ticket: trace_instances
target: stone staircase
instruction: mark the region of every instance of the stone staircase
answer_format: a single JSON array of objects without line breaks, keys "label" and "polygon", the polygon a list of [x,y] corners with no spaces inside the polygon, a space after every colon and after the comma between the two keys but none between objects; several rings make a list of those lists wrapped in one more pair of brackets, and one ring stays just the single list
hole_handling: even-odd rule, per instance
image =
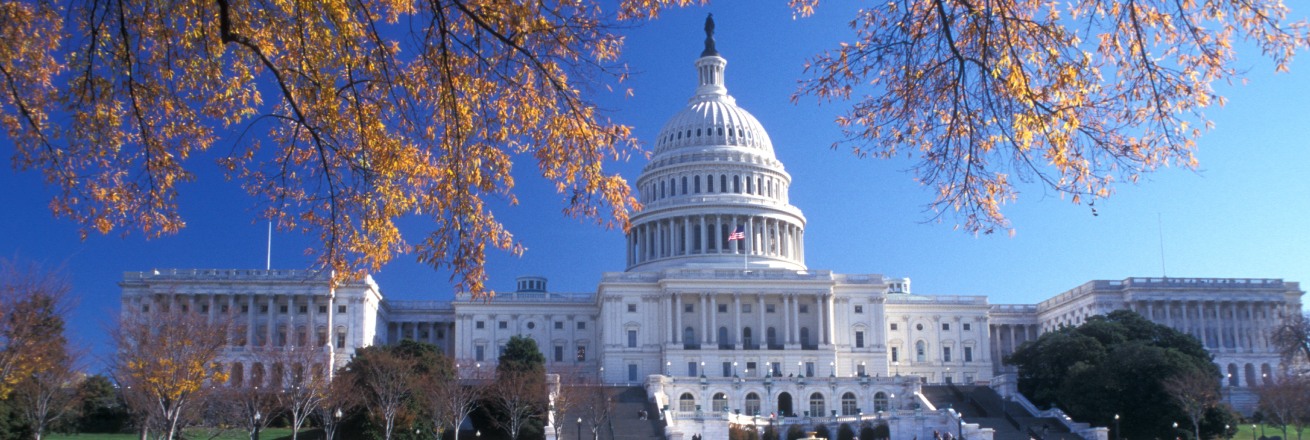
[{"label": "stone staircase", "polygon": [[1080,436],[1070,432],[1063,423],[1053,418],[1036,417],[1028,412],[1020,405],[1006,402],[991,388],[980,386],[924,385],[921,392],[937,409],[952,408],[961,414],[967,423],[978,423],[981,427],[994,429],[993,440],[1082,440]]},{"label": "stone staircase", "polygon": [[[612,399],[613,405],[609,419],[598,431],[599,440],[657,440],[663,438],[665,423],[659,419],[660,412],[648,398],[643,387],[630,387],[614,386],[605,388],[605,392]],[[574,424],[566,422],[560,440],[576,440],[578,433]],[[580,439],[592,440],[590,427],[584,427]],[[576,419],[579,415],[567,414],[562,419],[567,421]],[[648,415],[647,420],[642,420],[639,414],[643,409]]]}]

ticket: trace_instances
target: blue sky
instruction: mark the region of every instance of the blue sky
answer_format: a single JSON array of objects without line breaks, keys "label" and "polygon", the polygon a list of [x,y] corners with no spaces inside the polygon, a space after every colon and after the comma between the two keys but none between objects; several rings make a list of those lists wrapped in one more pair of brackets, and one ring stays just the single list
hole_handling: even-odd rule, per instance
[{"label": "blue sky", "polygon": [[[854,6],[823,3],[814,17],[794,19],[785,2],[721,1],[710,6],[671,10],[655,21],[627,31],[625,61],[636,74],[627,84],[635,94],[600,97],[614,119],[633,126],[639,139],[653,139],[666,119],[683,107],[695,86],[693,63],[700,52],[705,13],[716,14],[718,51],[728,60],[726,80],[729,92],[766,127],[781,161],[793,177],[792,202],[807,215],[806,252],[809,268],[912,278],[916,293],[988,295],[992,303],[1034,303],[1092,279],[1119,279],[1136,276],[1279,278],[1310,283],[1310,177],[1310,63],[1303,52],[1288,74],[1273,74],[1269,63],[1248,49],[1238,66],[1249,70],[1249,83],[1217,86],[1229,105],[1208,111],[1217,127],[1199,140],[1199,170],[1163,169],[1134,184],[1118,185],[1115,196],[1097,203],[1097,213],[1033,186],[1020,186],[1020,200],[1004,207],[1017,233],[977,236],[954,230],[952,218],[932,223],[922,207],[932,200],[932,191],[913,182],[908,159],[858,159],[828,146],[841,135],[832,121],[842,103],[819,105],[812,99],[790,102],[806,58],[853,36],[845,24],[853,16]],[[116,316],[121,272],[168,268],[264,268],[267,225],[256,218],[254,201],[220,175],[210,153],[191,160],[200,180],[183,188],[182,211],[189,226],[177,235],[146,241],[140,234],[78,237],[75,224],[51,216],[46,206],[53,192],[36,173],[1,169],[0,253],[64,267],[79,299],[70,319],[71,337],[99,354],[108,352],[104,327]],[[521,161],[516,172],[520,205],[495,211],[529,248],[522,258],[500,253],[489,256],[490,288],[510,290],[517,275],[549,276],[551,291],[593,292],[603,272],[624,270],[622,233],[560,216],[564,200],[532,173],[536,167]],[[389,299],[445,299],[451,296],[449,276],[413,262],[413,256],[402,256],[374,276]],[[307,237],[275,232],[272,256],[274,268],[306,268]],[[634,182],[644,161],[635,159],[612,168]],[[405,222],[410,240],[417,240],[426,227],[420,219]],[[228,133],[213,150],[226,152],[235,135]],[[0,138],[0,150],[12,155],[10,140]]]}]

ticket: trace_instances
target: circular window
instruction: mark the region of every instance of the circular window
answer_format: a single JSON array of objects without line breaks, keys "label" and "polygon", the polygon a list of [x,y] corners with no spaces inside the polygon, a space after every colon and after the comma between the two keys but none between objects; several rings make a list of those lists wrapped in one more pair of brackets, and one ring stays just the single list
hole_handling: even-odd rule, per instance
[{"label": "circular window", "polygon": [[529,329],[533,329],[535,328],[535,324],[534,322],[531,322],[527,323],[527,328]]},{"label": "circular window", "polygon": [[[922,324],[917,324],[916,326],[916,330],[922,331],[923,329],[923,328]],[[529,328],[531,328],[530,326]]]}]

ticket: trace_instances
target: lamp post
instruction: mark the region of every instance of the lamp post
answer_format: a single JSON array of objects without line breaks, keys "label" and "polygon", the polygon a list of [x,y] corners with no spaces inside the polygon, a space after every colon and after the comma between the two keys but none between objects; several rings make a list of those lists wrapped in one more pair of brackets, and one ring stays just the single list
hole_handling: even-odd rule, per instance
[{"label": "lamp post", "polygon": [[1120,423],[1120,417],[1119,413],[1114,415],[1115,429],[1115,440],[1119,440],[1121,438]]},{"label": "lamp post", "polygon": [[1256,440],[1256,430],[1257,426],[1256,424],[1252,424],[1251,427],[1252,436],[1252,440]]},{"label": "lamp post", "polygon": [[580,417],[576,420],[577,432],[577,440],[581,440],[581,430],[582,418]]},{"label": "lamp post", "polygon": [[893,365],[895,369],[895,374],[898,378],[899,376],[899,361],[895,361],[894,360]]},{"label": "lamp post", "polygon": [[254,420],[255,424],[252,436],[252,440],[258,440],[259,438],[260,427],[261,413],[257,410],[254,416]]}]

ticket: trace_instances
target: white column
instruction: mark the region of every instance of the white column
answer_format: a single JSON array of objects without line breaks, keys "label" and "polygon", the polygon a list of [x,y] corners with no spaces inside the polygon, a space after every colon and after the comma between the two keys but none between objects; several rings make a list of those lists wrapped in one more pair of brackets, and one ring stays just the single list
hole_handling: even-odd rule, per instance
[{"label": "white column", "polygon": [[735,332],[734,341],[734,346],[739,350],[744,349],[742,337],[741,312],[741,306],[740,293],[732,293],[733,304],[734,332]]},{"label": "white column", "polygon": [[709,306],[706,311],[709,315],[710,321],[710,328],[708,332],[710,344],[714,345],[719,343],[717,329],[718,329],[717,316],[717,297],[713,294],[709,294],[708,297]]},{"label": "white column", "polygon": [[701,321],[701,334],[700,341],[702,345],[708,345],[710,340],[707,329],[708,325],[708,299],[705,293],[700,293],[698,296]]},{"label": "white column", "polygon": [[681,343],[682,321],[682,315],[681,294],[674,293],[672,301],[673,305],[673,311],[672,321],[674,324],[672,340],[675,344]]},{"label": "white column", "polygon": [[767,344],[767,331],[765,321],[765,311],[766,313],[764,294],[760,292],[757,297],[759,324],[756,337],[757,343],[762,349],[767,349],[767,345],[761,345],[763,344]]}]

